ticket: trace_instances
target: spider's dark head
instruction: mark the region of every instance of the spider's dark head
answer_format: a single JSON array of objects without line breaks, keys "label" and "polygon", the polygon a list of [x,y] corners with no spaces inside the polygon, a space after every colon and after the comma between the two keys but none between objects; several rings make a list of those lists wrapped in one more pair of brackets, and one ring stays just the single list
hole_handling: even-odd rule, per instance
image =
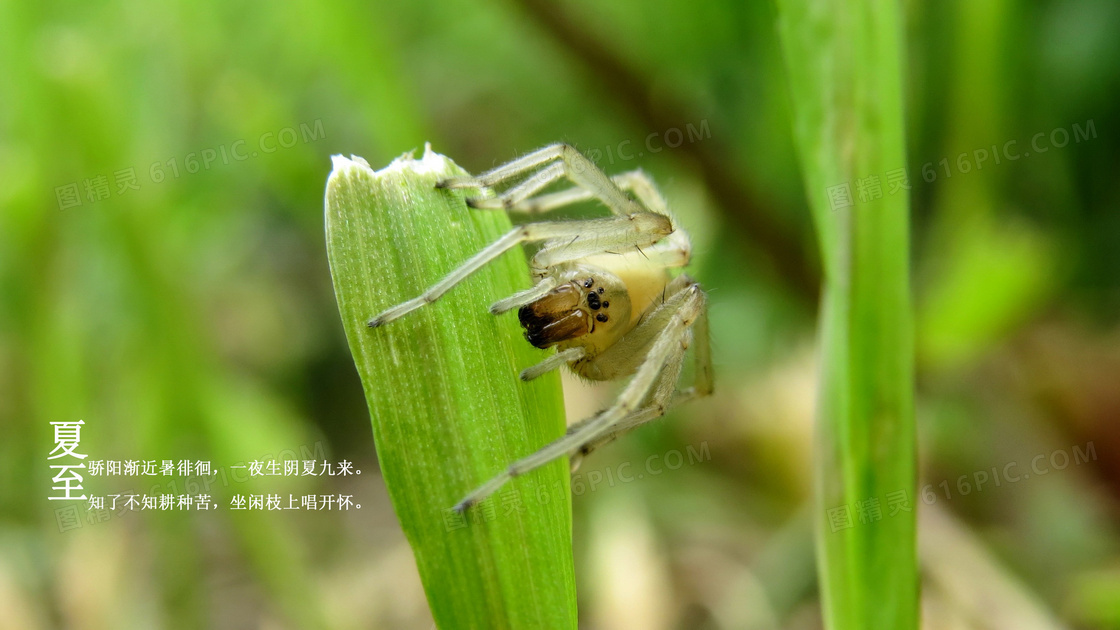
[{"label": "spider's dark head", "polygon": [[621,334],[620,325],[630,320],[630,304],[625,285],[615,275],[599,270],[579,269],[572,273],[571,279],[537,300],[519,309],[519,317],[526,339],[533,345],[541,349],[560,344],[565,347],[577,346],[610,345]]},{"label": "spider's dark head", "polygon": [[589,333],[589,323],[585,312],[579,308],[581,300],[580,291],[570,283],[565,283],[534,302],[524,306],[519,311],[519,319],[525,331],[525,337],[532,345],[544,349],[561,342],[577,338]]}]

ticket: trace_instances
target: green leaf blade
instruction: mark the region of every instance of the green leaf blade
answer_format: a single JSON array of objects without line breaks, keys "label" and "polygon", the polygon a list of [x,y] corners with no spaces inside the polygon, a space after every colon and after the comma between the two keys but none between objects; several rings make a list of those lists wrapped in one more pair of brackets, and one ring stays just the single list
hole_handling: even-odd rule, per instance
[{"label": "green leaf blade", "polygon": [[[818,411],[816,502],[819,576],[825,625],[832,630],[903,630],[917,628],[919,587],[916,552],[916,462],[915,458],[913,312],[910,294],[908,189],[890,190],[890,174],[906,167],[902,106],[903,29],[900,4],[893,0],[778,0],[779,27],[794,103],[795,134],[822,255],[825,278],[820,318],[821,378]],[[878,177],[882,194],[859,198],[859,181]],[[853,204],[836,204],[830,192],[848,183]],[[829,520],[833,510],[845,510],[852,521],[847,527]],[[903,492],[909,511],[889,507]],[[876,518],[871,501],[877,501],[881,514]]]},{"label": "green leaf blade", "polygon": [[526,627],[575,628],[576,616],[567,461],[561,460],[511,483],[485,503],[460,516],[449,509],[466,494],[516,460],[564,433],[563,401],[557,373],[524,384],[517,372],[548,356],[523,341],[515,316],[491,316],[486,309],[493,301],[527,287],[529,272],[521,250],[510,252],[461,283],[436,302],[375,330],[365,323],[383,309],[417,295],[512,227],[505,212],[469,210],[461,193],[435,188],[438,180],[467,174],[445,157],[427,150],[419,161],[405,155],[377,173],[360,160],[335,156],[335,168],[327,184],[325,221],[328,253],[339,309],[367,399],[382,472],[397,515],[413,549],[434,618],[441,627]]}]

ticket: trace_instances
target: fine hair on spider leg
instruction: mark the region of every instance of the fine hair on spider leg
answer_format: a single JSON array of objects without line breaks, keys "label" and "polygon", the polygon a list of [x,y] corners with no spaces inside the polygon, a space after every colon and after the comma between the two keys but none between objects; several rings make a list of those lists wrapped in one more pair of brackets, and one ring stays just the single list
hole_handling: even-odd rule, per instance
[{"label": "fine hair on spider leg", "polygon": [[[512,229],[416,297],[384,310],[367,324],[374,329],[433,302],[476,271],[522,243],[541,243],[530,264],[535,286],[494,302],[489,311],[496,315],[516,309],[527,341],[540,348],[557,348],[554,355],[521,371],[520,377],[527,381],[565,365],[584,378],[603,381],[630,378],[614,403],[596,415],[573,425],[565,435],[515,463],[464,498],[455,508],[461,512],[487,497],[509,480],[565,456],[578,459],[632,429],[663,415],[669,408],[712,392],[712,377],[705,294],[687,274],[674,277],[669,270],[686,266],[691,258],[691,242],[650,177],[639,169],[609,177],[570,145],[555,143],[477,176],[445,180],[437,186],[446,189],[472,188],[487,191],[505,185],[499,193],[465,199],[466,204],[481,211],[511,210],[535,216],[579,202],[598,199],[609,212],[609,217],[567,221],[531,221]],[[684,390],[677,388],[686,352],[691,347],[695,364],[695,384]],[[575,186],[548,194],[541,191],[565,178]]]}]

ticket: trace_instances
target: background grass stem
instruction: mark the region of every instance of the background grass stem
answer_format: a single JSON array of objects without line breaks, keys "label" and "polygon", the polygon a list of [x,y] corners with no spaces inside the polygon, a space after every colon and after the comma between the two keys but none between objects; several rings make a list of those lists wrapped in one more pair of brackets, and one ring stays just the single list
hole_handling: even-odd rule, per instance
[{"label": "background grass stem", "polygon": [[[818,568],[826,626],[834,630],[902,630],[918,627],[918,578],[915,548],[915,434],[913,408],[913,319],[909,280],[908,187],[891,189],[890,180],[905,172],[901,69],[903,54],[901,8],[892,0],[779,0],[779,31],[786,59],[794,107],[795,135],[822,256],[824,279],[819,329],[821,352],[816,474]],[[870,176],[879,180],[879,194],[867,191]]]}]

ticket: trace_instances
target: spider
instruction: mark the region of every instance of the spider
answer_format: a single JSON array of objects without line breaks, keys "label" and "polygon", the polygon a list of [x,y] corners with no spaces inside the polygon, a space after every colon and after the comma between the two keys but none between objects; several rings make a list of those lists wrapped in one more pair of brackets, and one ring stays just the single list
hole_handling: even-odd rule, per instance
[{"label": "spider", "polygon": [[[490,312],[497,315],[517,308],[526,341],[541,349],[555,347],[557,352],[519,374],[526,382],[565,364],[576,374],[596,382],[631,377],[613,405],[569,427],[565,435],[520,460],[465,497],[453,509],[462,512],[486,498],[508,481],[564,456],[570,456],[573,471],[588,453],[640,425],[664,415],[669,408],[712,392],[712,380],[705,292],[685,273],[672,277],[668,270],[685,266],[690,260],[691,244],[649,176],[637,169],[610,178],[571,145],[552,144],[480,175],[444,180],[436,185],[445,189],[476,188],[487,192],[498,185],[514,183],[498,194],[465,199],[470,208],[519,211],[535,216],[578,202],[597,198],[613,216],[583,220],[528,222],[511,230],[415,298],[385,310],[367,323],[375,329],[434,301],[471,274],[519,244],[539,242],[541,246],[529,262],[535,286],[492,304]],[[695,382],[686,389],[677,388],[688,347],[694,346]],[[558,192],[537,194],[564,177],[577,186]]]}]

